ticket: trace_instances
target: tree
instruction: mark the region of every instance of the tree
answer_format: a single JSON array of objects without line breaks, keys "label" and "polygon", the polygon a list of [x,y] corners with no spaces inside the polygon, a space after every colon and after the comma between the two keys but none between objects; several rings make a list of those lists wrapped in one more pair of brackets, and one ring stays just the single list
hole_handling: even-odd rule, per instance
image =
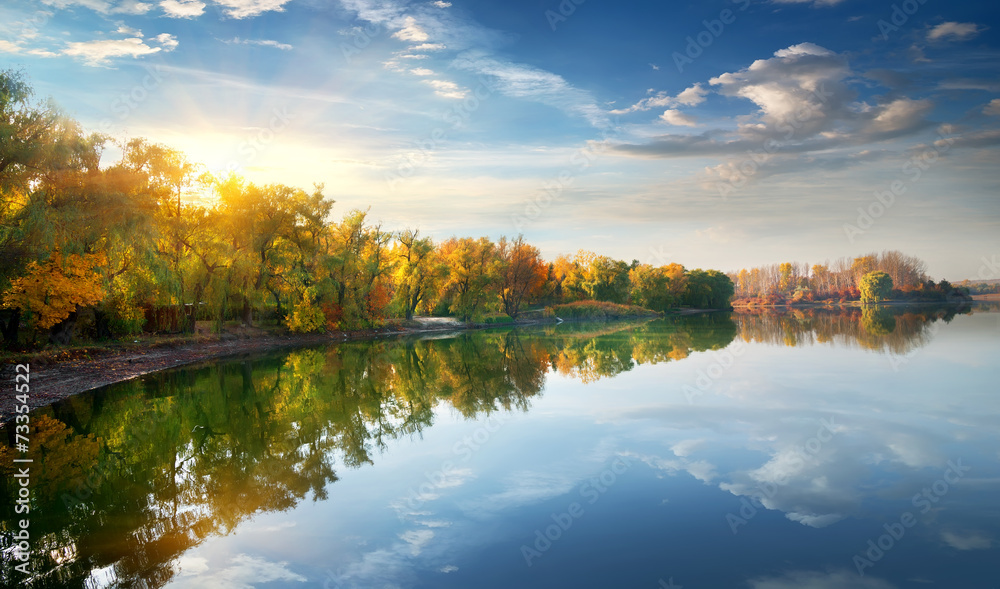
[{"label": "tree", "polygon": [[629,277],[631,288],[631,302],[642,307],[662,312],[679,305],[685,287],[684,268],[677,264],[671,264],[667,266],[655,267],[648,264],[640,264],[630,270]]},{"label": "tree", "polygon": [[100,274],[93,270],[105,262],[101,256],[75,254],[64,257],[57,251],[45,263],[30,262],[26,276],[14,280],[3,301],[4,306],[24,310],[30,313],[29,320],[35,328],[44,329],[54,328],[49,336],[53,343],[67,344],[72,335],[74,322],[69,322],[67,329],[58,329],[59,324],[74,318],[80,307],[95,304],[105,296],[100,286]]},{"label": "tree", "polygon": [[864,304],[872,304],[886,300],[891,292],[893,287],[892,279],[885,272],[879,271],[873,271],[864,275],[860,281],[859,288],[861,295],[861,302]]},{"label": "tree", "polygon": [[589,299],[600,301],[605,301],[623,304],[628,301],[630,288],[629,277],[630,266],[623,261],[582,250],[576,255],[574,260],[578,269],[578,274],[571,274],[571,288],[583,291]]},{"label": "tree", "polygon": [[705,271],[697,269],[687,273],[687,286],[683,299],[683,303],[693,307],[705,309],[725,309],[730,308],[730,300],[735,290],[731,279],[725,274],[716,270]]},{"label": "tree", "polygon": [[465,321],[470,321],[481,315],[484,305],[490,298],[490,293],[495,282],[497,263],[495,253],[495,246],[486,236],[478,239],[453,237],[439,245],[439,255],[448,268],[448,276],[444,285],[443,297],[450,302],[449,310]]},{"label": "tree", "polygon": [[439,261],[433,241],[430,237],[419,238],[419,232],[407,229],[397,234],[397,244],[391,252],[396,264],[396,269],[394,277],[396,288],[396,297],[407,320],[411,319],[419,305],[433,297],[444,270]]},{"label": "tree", "polygon": [[521,305],[539,292],[547,277],[547,268],[542,260],[538,249],[524,242],[523,236],[519,235],[514,241],[508,241],[506,237],[501,237],[496,246],[498,285],[499,294],[504,312],[513,319],[517,318]]}]

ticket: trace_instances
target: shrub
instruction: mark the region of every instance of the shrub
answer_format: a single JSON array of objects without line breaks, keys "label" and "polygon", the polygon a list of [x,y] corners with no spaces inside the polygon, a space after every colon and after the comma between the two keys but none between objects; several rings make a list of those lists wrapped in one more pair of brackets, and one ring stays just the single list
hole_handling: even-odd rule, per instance
[{"label": "shrub", "polygon": [[326,318],[322,309],[308,301],[303,301],[295,307],[287,323],[289,330],[300,333],[309,333],[322,331],[326,324]]},{"label": "shrub", "polygon": [[555,315],[564,319],[579,319],[602,320],[658,316],[659,313],[638,306],[624,305],[614,303],[588,300],[575,302],[566,304],[556,305],[551,308]]}]

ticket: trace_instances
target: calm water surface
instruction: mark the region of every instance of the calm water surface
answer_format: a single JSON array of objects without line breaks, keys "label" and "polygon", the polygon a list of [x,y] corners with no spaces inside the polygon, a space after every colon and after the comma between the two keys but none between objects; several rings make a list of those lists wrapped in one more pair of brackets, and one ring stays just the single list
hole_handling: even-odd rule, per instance
[{"label": "calm water surface", "polygon": [[[226,361],[161,373],[70,399],[32,414],[32,587],[415,588],[635,587],[856,588],[1000,588],[1000,311],[978,306],[971,310],[885,309],[878,311],[715,314],[631,324],[574,324],[346,344]],[[6,471],[2,514],[3,583],[10,587],[22,577],[12,569],[13,480]],[[3,446],[1,466],[8,468],[15,453]]]}]

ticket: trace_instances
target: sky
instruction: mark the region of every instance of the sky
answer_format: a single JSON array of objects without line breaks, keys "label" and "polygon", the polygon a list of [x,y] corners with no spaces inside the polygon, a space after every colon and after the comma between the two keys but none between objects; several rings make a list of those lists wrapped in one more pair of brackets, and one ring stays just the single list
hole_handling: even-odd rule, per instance
[{"label": "sky", "polygon": [[5,0],[0,7],[0,69],[22,69],[40,97],[51,97],[84,127],[120,139],[140,137],[175,148],[218,174],[231,169],[258,183],[277,182],[309,190],[321,182],[338,216],[359,207],[388,229],[416,228],[432,237],[522,235],[548,258],[585,249],[623,259],[726,270],[787,261],[813,263],[893,248],[923,258],[933,279],[1000,279],[1000,6],[970,1],[760,0],[614,3],[597,0],[415,1],[389,0]]}]

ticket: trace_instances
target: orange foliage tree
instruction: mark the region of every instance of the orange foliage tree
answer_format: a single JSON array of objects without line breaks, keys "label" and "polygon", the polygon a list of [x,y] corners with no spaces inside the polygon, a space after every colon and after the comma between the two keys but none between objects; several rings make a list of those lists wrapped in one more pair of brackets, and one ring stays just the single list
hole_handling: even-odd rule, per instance
[{"label": "orange foliage tree", "polygon": [[36,328],[49,329],[70,317],[79,307],[95,304],[102,300],[104,293],[100,283],[101,275],[93,270],[105,264],[104,255],[84,254],[72,254],[64,256],[56,250],[47,261],[40,263],[34,261],[28,264],[26,275],[13,280],[3,299],[4,307],[30,312],[29,320]]}]

